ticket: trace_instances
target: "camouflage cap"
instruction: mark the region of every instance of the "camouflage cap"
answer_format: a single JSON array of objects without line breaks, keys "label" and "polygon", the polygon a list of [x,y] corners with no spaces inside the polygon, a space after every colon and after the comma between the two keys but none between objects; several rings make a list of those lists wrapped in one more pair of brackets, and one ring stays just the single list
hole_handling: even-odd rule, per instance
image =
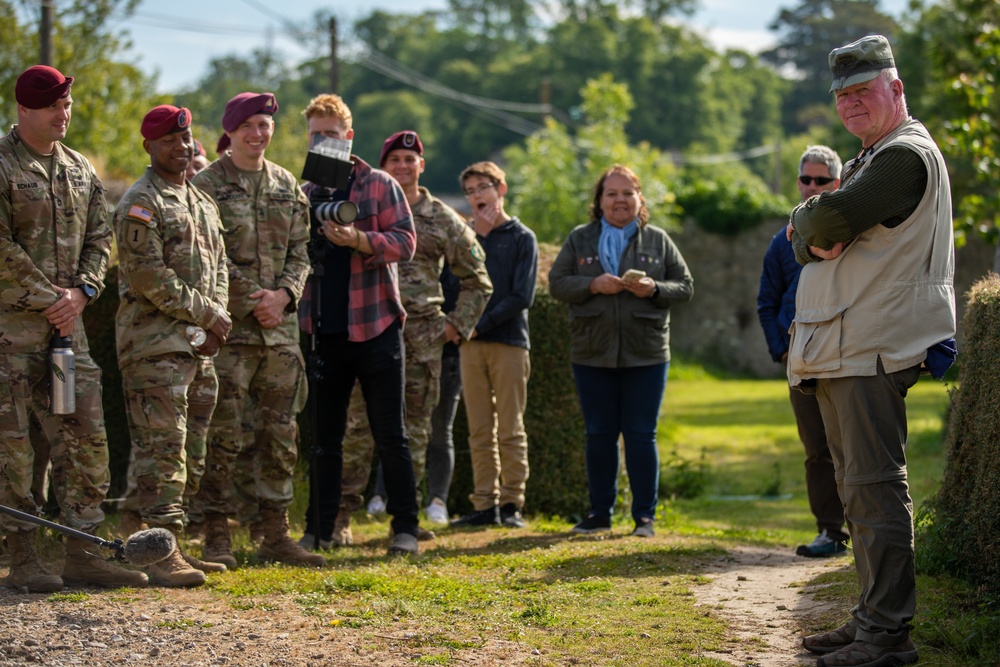
[{"label": "camouflage cap", "polygon": [[832,50],[829,55],[829,64],[834,78],[829,92],[835,92],[844,88],[876,78],[881,70],[896,67],[888,39],[881,35],[869,35],[849,44]]}]

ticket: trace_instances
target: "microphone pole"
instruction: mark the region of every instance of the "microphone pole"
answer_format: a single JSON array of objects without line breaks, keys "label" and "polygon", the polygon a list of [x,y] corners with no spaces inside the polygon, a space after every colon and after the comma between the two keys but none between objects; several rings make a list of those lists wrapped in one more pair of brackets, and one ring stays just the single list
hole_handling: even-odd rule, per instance
[{"label": "microphone pole", "polygon": [[124,542],[119,538],[111,541],[44,519],[0,504],[0,511],[20,520],[32,523],[52,529],[62,533],[67,536],[88,541],[103,548],[114,550],[117,554],[121,554],[124,548]]},{"label": "microphone pole", "polygon": [[309,278],[311,330],[307,363],[308,413],[312,442],[310,449],[310,492],[314,530],[313,550],[318,551],[320,547],[320,519],[321,519],[319,486],[320,482],[319,463],[321,452],[318,418],[318,390],[322,375],[322,363],[319,340],[322,313],[321,302],[321,285],[325,270],[325,246],[326,240],[317,229],[313,231],[310,248],[310,257],[312,261],[312,272]]}]

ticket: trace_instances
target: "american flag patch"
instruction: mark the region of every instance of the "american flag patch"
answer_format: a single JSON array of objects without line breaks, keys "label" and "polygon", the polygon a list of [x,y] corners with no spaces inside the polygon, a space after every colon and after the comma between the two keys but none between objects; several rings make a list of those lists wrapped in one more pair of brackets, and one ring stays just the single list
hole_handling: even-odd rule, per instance
[{"label": "american flag patch", "polygon": [[151,221],[154,213],[150,210],[138,205],[132,205],[129,210],[127,216],[140,220],[147,223]]}]

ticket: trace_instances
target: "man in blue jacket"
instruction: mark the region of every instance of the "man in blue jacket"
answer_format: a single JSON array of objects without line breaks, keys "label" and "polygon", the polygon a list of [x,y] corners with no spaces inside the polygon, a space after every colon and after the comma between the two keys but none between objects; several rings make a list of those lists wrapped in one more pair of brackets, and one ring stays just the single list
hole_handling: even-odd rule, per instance
[{"label": "man in blue jacket", "polygon": [[[800,437],[806,451],[806,483],[811,511],[816,518],[818,535],[811,544],[798,546],[796,554],[807,557],[824,557],[845,553],[848,536],[844,529],[844,512],[834,475],[834,467],[815,393],[804,393],[796,389],[790,389],[790,398]],[[758,297],[758,314],[773,361],[786,363],[789,345],[789,327],[794,317],[796,293],[801,266],[797,262],[783,227],[773,238],[764,257]],[[800,159],[797,183],[803,201],[824,192],[831,192],[839,187],[842,164],[837,154],[825,145],[808,146]]]}]

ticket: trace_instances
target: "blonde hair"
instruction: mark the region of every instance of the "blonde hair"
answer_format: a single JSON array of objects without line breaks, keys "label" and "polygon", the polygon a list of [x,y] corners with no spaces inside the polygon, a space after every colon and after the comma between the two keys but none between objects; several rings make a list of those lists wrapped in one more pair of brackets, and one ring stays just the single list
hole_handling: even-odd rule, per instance
[{"label": "blonde hair", "polygon": [[352,112],[340,96],[333,94],[322,94],[313,98],[302,112],[307,120],[314,117],[333,117],[340,121],[345,127],[345,129],[351,129],[353,117]]},{"label": "blonde hair", "polygon": [[464,186],[465,181],[470,177],[477,176],[488,178],[496,184],[506,184],[504,171],[492,161],[482,161],[473,164],[465,168],[461,173],[459,177],[460,186]]}]

